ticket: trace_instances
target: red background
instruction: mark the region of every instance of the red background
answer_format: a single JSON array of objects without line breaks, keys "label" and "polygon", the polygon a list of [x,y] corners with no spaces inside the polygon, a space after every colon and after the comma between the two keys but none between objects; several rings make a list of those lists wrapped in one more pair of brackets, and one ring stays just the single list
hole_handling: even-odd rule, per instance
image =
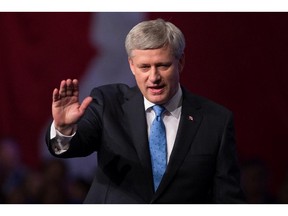
[{"label": "red background", "polygon": [[247,13],[151,13],[151,18],[161,17],[174,23],[183,31],[187,41],[185,70],[182,76],[182,83],[196,93],[207,97],[226,106],[234,112],[237,137],[237,146],[239,150],[240,161],[257,158],[266,162],[268,170],[273,173],[271,184],[272,190],[276,189],[282,182],[287,170],[288,134],[288,84],[288,13]]},{"label": "red background", "polygon": [[[252,158],[259,158],[265,161],[272,174],[271,187],[274,191],[286,175],[287,163],[288,98],[287,75],[288,63],[287,59],[288,47],[287,41],[288,35],[288,13],[202,13],[195,13],[147,13],[148,18],[162,18],[176,24],[183,32],[186,38],[187,45],[186,52],[186,65],[182,77],[182,83],[192,91],[226,106],[234,112],[237,135],[237,143],[240,161]],[[51,117],[51,95],[53,88],[59,86],[59,80],[74,77],[81,77],[92,57],[96,55],[96,51],[91,45],[89,38],[91,19],[91,13],[0,13],[0,118],[0,137],[12,136],[21,143],[21,150],[24,163],[30,166],[37,166],[40,159],[37,153],[40,144],[38,140],[40,132]]]}]

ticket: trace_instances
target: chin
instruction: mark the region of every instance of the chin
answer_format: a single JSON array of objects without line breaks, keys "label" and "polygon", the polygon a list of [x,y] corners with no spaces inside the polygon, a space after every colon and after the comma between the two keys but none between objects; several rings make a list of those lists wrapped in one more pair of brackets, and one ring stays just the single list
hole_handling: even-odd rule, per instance
[{"label": "chin", "polygon": [[152,96],[151,98],[150,96],[148,100],[153,103],[158,104],[163,104],[167,102],[167,99],[162,97],[156,96]]}]

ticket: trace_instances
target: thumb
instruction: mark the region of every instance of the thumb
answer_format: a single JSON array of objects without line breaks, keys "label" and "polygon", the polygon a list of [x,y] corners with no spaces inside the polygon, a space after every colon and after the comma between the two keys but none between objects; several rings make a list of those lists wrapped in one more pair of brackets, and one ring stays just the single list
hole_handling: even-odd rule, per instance
[{"label": "thumb", "polygon": [[85,113],[84,112],[88,106],[92,101],[93,100],[92,97],[89,96],[85,98],[79,108],[79,110],[81,113]]}]

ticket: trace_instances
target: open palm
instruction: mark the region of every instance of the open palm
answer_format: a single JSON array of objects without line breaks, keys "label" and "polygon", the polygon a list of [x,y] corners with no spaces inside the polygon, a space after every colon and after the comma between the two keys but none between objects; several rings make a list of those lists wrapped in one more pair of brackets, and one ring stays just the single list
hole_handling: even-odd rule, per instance
[{"label": "open palm", "polygon": [[74,126],[83,115],[85,110],[88,106],[92,99],[91,97],[88,97],[83,100],[82,104],[79,103],[79,89],[78,80],[74,79],[74,80],[69,79],[61,81],[59,89],[55,88],[53,92],[52,113],[56,129],[62,133],[68,135],[72,130]]}]

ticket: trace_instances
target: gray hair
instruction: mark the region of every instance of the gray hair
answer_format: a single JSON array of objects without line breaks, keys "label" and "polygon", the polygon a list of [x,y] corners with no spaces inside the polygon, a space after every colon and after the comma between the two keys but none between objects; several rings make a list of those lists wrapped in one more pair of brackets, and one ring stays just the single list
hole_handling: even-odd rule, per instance
[{"label": "gray hair", "polygon": [[126,51],[129,57],[131,57],[131,51],[137,49],[141,50],[152,49],[156,49],[161,48],[167,45],[171,46],[174,56],[178,59],[180,59],[184,52],[185,44],[185,39],[183,33],[173,24],[169,22],[166,22],[162,19],[155,19],[157,20],[144,21],[138,24],[131,29],[127,36],[125,41],[125,45]]}]

